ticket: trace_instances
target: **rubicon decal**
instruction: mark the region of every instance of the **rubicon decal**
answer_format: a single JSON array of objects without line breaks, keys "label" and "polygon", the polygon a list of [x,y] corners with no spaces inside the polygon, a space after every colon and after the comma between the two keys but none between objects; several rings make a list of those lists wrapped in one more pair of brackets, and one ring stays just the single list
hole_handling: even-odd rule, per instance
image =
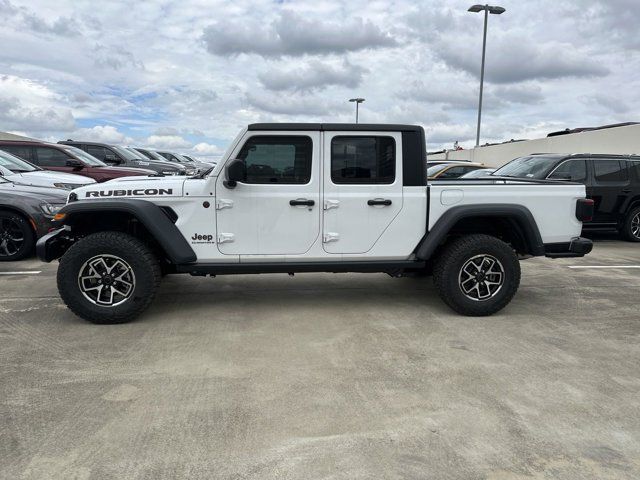
[{"label": "rubicon decal", "polygon": [[111,190],[89,191],[85,193],[85,198],[106,197],[138,196],[148,196],[169,195],[173,195],[173,189],[164,189],[148,188],[146,189],[120,190]]}]

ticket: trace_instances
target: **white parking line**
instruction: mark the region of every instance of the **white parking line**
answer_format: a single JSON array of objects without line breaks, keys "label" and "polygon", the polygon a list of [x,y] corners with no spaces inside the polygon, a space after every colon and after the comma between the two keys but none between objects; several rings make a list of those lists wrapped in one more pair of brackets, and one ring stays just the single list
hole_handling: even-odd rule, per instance
[{"label": "white parking line", "polygon": [[575,269],[640,269],[640,265],[595,265],[591,266],[568,266],[568,268]]},{"label": "white parking line", "polygon": [[0,272],[0,275],[36,275],[41,273],[41,271],[17,271],[13,272]]}]

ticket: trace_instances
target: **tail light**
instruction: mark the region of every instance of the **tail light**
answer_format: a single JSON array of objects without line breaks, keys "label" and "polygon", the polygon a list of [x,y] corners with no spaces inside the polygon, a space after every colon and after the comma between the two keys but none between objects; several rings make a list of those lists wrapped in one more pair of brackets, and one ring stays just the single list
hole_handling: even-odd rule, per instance
[{"label": "tail light", "polygon": [[576,217],[579,221],[584,222],[588,222],[593,219],[594,207],[594,201],[591,199],[578,199],[576,206]]}]

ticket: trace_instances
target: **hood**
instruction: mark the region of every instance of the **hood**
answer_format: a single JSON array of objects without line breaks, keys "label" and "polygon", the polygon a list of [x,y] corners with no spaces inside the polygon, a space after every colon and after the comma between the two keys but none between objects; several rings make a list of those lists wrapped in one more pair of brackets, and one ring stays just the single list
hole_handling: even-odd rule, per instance
[{"label": "hood", "polygon": [[60,204],[66,203],[67,191],[55,188],[43,187],[18,184],[8,182],[6,183],[0,183],[0,193],[26,197],[30,199],[39,199],[49,203]]},{"label": "hood", "polygon": [[165,168],[168,170],[186,170],[186,168],[180,164],[174,163],[169,161],[165,162],[147,159],[143,160],[140,160],[138,163],[143,169],[145,165],[149,165],[161,168]]},{"label": "hood", "polygon": [[176,197],[181,197],[183,194],[183,187],[185,180],[185,176],[145,177],[136,176],[132,177],[123,177],[115,179],[102,183],[81,187],[73,190],[71,193],[77,197],[77,200],[88,200],[122,198],[133,198],[142,199]]},{"label": "hood", "polygon": [[30,172],[15,173],[26,180],[39,178],[49,180],[56,183],[66,183],[82,185],[95,183],[95,180],[88,177],[74,174],[44,170],[37,170]]},{"label": "hood", "polygon": [[104,167],[92,167],[100,171],[105,171],[117,174],[128,174],[135,175],[136,173],[141,174],[150,175],[154,175],[158,173],[153,170],[142,168],[131,167],[109,166]]}]

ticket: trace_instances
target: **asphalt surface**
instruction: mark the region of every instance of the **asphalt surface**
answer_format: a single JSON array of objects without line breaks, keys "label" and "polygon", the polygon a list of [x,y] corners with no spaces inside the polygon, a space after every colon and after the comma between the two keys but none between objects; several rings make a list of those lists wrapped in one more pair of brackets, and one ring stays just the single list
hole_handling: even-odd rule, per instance
[{"label": "asphalt surface", "polygon": [[45,265],[34,260],[0,265],[0,272],[37,271],[41,274],[0,275],[0,479],[143,479],[186,478],[260,479],[640,479],[640,269],[601,268],[573,269],[568,266],[640,266],[640,245],[600,239],[591,255],[582,259],[533,259],[523,262],[523,283],[514,301],[501,314],[481,319],[456,316],[438,299],[429,279],[393,279],[381,274],[315,274],[218,277],[214,279],[179,276],[166,278],[154,306],[134,324],[98,327],[75,318],[58,299],[55,284],[55,264]]}]

